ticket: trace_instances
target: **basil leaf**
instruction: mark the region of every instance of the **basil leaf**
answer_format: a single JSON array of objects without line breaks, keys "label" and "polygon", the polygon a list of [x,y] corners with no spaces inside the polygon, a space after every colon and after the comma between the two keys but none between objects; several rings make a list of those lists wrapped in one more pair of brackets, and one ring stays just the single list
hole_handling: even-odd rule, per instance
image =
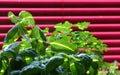
[{"label": "basil leaf", "polygon": [[10,18],[11,22],[15,23],[15,25],[18,21],[19,23],[19,19],[15,16],[13,12],[8,12],[8,17]]},{"label": "basil leaf", "polygon": [[38,65],[34,64],[29,64],[31,65],[25,66],[26,67],[22,68],[21,73],[21,75],[41,75],[41,70],[42,70]]},{"label": "basil leaf", "polygon": [[20,32],[22,37],[27,40],[30,41],[29,39],[30,38],[26,36],[27,32],[27,28],[26,30],[25,25],[24,27],[22,22],[17,23],[18,25],[19,32]]},{"label": "basil leaf", "polygon": [[34,28],[32,30],[31,34],[31,38],[33,38],[31,44],[34,49],[35,47],[36,52],[42,55],[46,54],[45,53],[46,45],[46,38],[43,32],[38,26],[34,26]]},{"label": "basil leaf", "polygon": [[[47,73],[55,69],[60,65],[63,64],[64,60],[64,58],[60,56],[55,56],[51,57],[48,61],[46,65],[46,71]],[[54,65],[54,66],[53,67],[53,65]]]},{"label": "basil leaf", "polygon": [[78,62],[74,62],[76,69],[77,74],[80,75],[86,75],[86,73],[84,65],[82,65],[82,64]]},{"label": "basil leaf", "polygon": [[75,53],[77,50],[77,46],[73,44],[71,44],[71,43],[64,40],[58,40],[50,43],[51,49],[52,50],[56,52],[63,52],[69,54]]},{"label": "basil leaf", "polygon": [[18,25],[16,25],[10,29],[7,33],[7,35],[4,40],[4,43],[13,43],[14,42],[19,38],[20,34],[18,30]]},{"label": "basil leaf", "polygon": [[46,41],[46,36],[45,36],[43,31],[37,26],[34,26],[33,30],[32,28],[31,37],[33,38],[40,39],[44,41]]},{"label": "basil leaf", "polygon": [[21,20],[22,21],[26,24],[31,25],[35,25],[35,22],[33,17],[32,14],[28,13],[30,12],[25,11],[21,11],[19,14],[19,16]]}]

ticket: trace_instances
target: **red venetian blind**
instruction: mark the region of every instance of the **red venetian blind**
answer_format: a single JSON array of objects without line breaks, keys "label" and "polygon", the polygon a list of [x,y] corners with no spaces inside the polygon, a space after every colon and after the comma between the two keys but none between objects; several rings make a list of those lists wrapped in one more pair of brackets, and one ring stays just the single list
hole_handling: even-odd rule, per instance
[{"label": "red venetian blind", "polygon": [[[45,27],[49,27],[52,31],[54,29],[54,25],[59,22],[69,21],[73,23],[81,21],[87,21],[91,22],[88,29],[86,30],[88,30],[96,37],[103,40],[103,42],[107,44],[108,46],[108,52],[105,52],[104,55],[104,60],[110,62],[116,60],[120,62],[120,0],[0,0],[0,51],[3,44],[4,37],[5,37],[7,32],[13,25],[10,21],[7,16],[7,13],[10,11],[14,12],[17,16],[21,10],[25,10],[28,11],[32,13],[36,21],[37,25],[39,25],[43,30]],[[72,28],[75,29],[76,31],[76,28]],[[119,66],[120,68],[120,63]]]}]

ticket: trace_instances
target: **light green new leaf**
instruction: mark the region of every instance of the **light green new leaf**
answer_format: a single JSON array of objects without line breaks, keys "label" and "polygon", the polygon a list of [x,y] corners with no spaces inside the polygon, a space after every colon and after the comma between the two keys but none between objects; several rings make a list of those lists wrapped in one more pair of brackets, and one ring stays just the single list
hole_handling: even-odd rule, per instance
[{"label": "light green new leaf", "polygon": [[83,30],[89,27],[87,26],[91,23],[87,22],[80,22],[82,23],[78,22],[78,23],[74,25],[76,26],[81,30]]},{"label": "light green new leaf", "polygon": [[8,17],[10,18],[11,22],[15,23],[15,25],[18,21],[19,23],[19,19],[15,16],[13,12],[8,12]]},{"label": "light green new leaf", "polygon": [[71,26],[72,26],[70,22],[66,21],[66,22],[62,24],[63,23],[59,23],[55,25],[56,31],[68,34],[72,31]]},{"label": "light green new leaf", "polygon": [[27,40],[23,38],[22,39],[20,46],[20,50],[22,50],[32,47],[30,41]]},{"label": "light green new leaf", "polygon": [[56,52],[64,52],[68,54],[70,54],[75,53],[77,49],[76,45],[72,44],[71,43],[64,40],[58,40],[50,43],[51,49],[52,50]]},{"label": "light green new leaf", "polygon": [[42,31],[45,33],[49,32],[49,28],[46,28]]},{"label": "light green new leaf", "polygon": [[21,20],[22,21],[29,25],[35,25],[35,22],[33,17],[32,14],[26,11],[21,11],[19,14],[19,16]]}]

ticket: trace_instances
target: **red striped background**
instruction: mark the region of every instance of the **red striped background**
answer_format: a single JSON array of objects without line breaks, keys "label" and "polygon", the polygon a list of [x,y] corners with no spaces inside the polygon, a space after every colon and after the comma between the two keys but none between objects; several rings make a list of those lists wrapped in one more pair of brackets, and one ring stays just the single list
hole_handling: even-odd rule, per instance
[{"label": "red striped background", "polygon": [[[54,29],[54,25],[59,22],[69,21],[73,23],[81,21],[87,21],[91,22],[87,30],[88,30],[96,37],[103,40],[103,42],[107,44],[108,46],[108,52],[105,52],[104,55],[104,60],[110,62],[116,60],[120,62],[120,0],[0,0],[0,51],[3,43],[3,40],[7,32],[13,25],[13,23],[11,23],[7,16],[7,13],[10,11],[14,12],[17,16],[21,10],[25,10],[31,12],[33,15],[36,21],[37,25],[39,25],[40,28],[44,29],[45,27],[49,27],[52,32]],[[75,30],[79,30],[74,26],[73,24],[73,29]],[[120,63],[119,66],[120,68]]]}]

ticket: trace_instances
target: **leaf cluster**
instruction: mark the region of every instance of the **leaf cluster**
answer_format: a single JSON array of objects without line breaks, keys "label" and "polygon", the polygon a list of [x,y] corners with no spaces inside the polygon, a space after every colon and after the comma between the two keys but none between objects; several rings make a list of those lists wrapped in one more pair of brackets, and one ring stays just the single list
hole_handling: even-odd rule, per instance
[{"label": "leaf cluster", "polygon": [[[15,13],[10,12],[9,11],[8,16],[10,19],[15,25],[8,31],[7,35],[4,40],[4,44],[2,50],[0,54],[0,75],[100,75],[102,71],[106,71],[108,72],[103,74],[106,75],[118,75],[118,71],[117,62],[115,62],[111,65],[106,62],[103,61],[103,54],[102,56],[104,49],[105,51],[107,50],[107,46],[100,40],[94,37],[90,32],[84,30],[88,27],[89,23],[90,22],[80,22],[76,24],[73,24],[80,30],[76,31],[73,31],[72,28],[73,25],[70,22],[66,21],[63,23],[59,23],[55,25],[55,29],[53,32],[49,32],[49,28],[42,30],[36,25],[34,19],[30,13],[26,11],[21,11],[18,17],[13,14]],[[52,34],[49,37],[48,34]],[[29,26],[29,29],[26,28]],[[110,66],[111,67],[106,67],[106,66]]]}]

